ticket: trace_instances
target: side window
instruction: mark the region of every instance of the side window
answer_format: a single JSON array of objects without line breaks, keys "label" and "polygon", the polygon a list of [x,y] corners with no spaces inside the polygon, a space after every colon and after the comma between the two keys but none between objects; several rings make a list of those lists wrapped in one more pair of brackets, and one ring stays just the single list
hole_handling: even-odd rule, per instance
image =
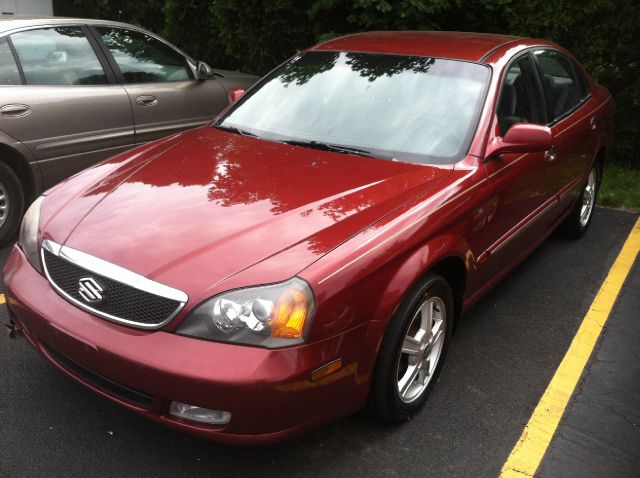
[{"label": "side window", "polygon": [[97,28],[99,34],[114,58],[123,76],[126,83],[141,83],[162,82],[183,81],[192,79],[192,75],[185,58],[170,47],[150,36],[138,31],[113,28]]},{"label": "side window", "polygon": [[17,65],[15,59],[6,38],[0,38],[0,85],[18,85],[22,83]]},{"label": "side window", "polygon": [[577,76],[571,60],[560,52],[549,50],[536,50],[534,54],[540,70],[547,102],[547,114],[550,122],[557,120],[576,107],[587,94],[585,82],[579,80]]},{"label": "side window", "polygon": [[512,125],[522,122],[543,124],[544,120],[544,114],[540,90],[536,80],[532,63],[529,55],[525,54],[509,66],[504,78],[497,109],[497,114],[501,137],[505,134]]},{"label": "side window", "polygon": [[570,60],[573,67],[573,71],[577,79],[577,85],[580,91],[580,96],[582,100],[583,100],[590,95],[590,92],[587,80],[582,72],[580,68],[575,62],[576,61]]},{"label": "side window", "polygon": [[92,47],[81,28],[77,27],[60,27],[23,31],[10,36],[16,51],[28,85],[86,85],[107,84],[107,77]]}]

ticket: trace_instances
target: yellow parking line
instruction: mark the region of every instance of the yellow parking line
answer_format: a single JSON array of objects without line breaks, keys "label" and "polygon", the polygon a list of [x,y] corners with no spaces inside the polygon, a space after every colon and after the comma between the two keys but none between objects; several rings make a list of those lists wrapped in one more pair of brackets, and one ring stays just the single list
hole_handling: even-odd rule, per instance
[{"label": "yellow parking line", "polygon": [[0,294],[0,304],[4,304],[5,302],[5,298],[3,294]]},{"label": "yellow parking line", "polygon": [[631,232],[594,300],[569,348],[516,444],[501,471],[500,477],[511,477],[534,476],[554,434],[560,420],[603,328],[624,282],[640,250],[640,217]]}]

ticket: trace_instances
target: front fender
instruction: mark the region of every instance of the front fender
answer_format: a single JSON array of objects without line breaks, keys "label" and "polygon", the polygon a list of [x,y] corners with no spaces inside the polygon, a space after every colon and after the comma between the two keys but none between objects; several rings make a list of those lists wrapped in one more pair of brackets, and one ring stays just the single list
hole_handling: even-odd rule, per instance
[{"label": "front fender", "polygon": [[382,300],[379,307],[374,316],[373,320],[388,322],[404,298],[422,277],[435,269],[445,261],[453,259],[464,265],[465,269],[465,276],[473,265],[473,256],[467,242],[459,235],[448,233],[432,238],[408,254],[394,269],[385,288],[381,293]]},{"label": "front fender", "polygon": [[[438,235],[399,255],[374,270],[363,271],[367,266],[357,267],[353,266],[353,280],[344,285],[338,282],[331,284],[322,284],[315,290],[318,304],[309,339],[311,341],[323,340],[346,332],[367,323],[363,330],[361,358],[358,368],[364,377],[369,376],[376,359],[381,342],[389,322],[402,301],[423,276],[451,259],[465,265],[465,270],[473,264],[468,245],[461,235],[453,232]],[[378,262],[372,259],[371,265]]]},{"label": "front fender", "polygon": [[[22,143],[0,129],[0,146],[8,149],[8,153],[14,157],[16,161],[20,163],[18,169],[23,171],[31,177],[23,177],[22,180],[30,181],[29,187],[34,197],[41,193],[43,186],[43,181],[41,171],[39,165],[36,161],[31,151]],[[14,163],[14,170],[16,166]]]},{"label": "front fender", "polygon": [[[453,260],[465,266],[465,277],[473,263],[473,256],[466,242],[462,237],[451,234],[445,234],[431,239],[405,256],[390,272],[388,281],[381,294],[381,300],[372,318],[364,344],[364,349],[374,352],[368,365],[367,373],[372,373],[381,344],[390,322],[403,301],[424,276],[430,272],[442,273],[440,266],[448,263]],[[460,313],[459,306],[456,315]],[[463,294],[464,290],[459,291]],[[458,299],[462,300],[462,296]]]}]

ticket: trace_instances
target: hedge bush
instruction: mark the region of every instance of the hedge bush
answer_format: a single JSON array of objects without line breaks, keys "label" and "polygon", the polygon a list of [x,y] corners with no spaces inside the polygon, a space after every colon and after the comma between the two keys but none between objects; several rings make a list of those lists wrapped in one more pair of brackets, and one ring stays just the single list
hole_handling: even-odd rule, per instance
[{"label": "hedge bush", "polygon": [[494,32],[550,39],[568,48],[583,62],[595,79],[609,88],[616,101],[616,141],[612,159],[618,163],[640,167],[637,152],[640,147],[640,79],[638,64],[640,60],[640,3],[635,0],[394,0],[127,0],[54,0],[55,14],[120,20],[140,25],[162,34],[193,56],[220,68],[236,69],[263,74],[299,50],[327,38],[356,31],[419,29]]}]

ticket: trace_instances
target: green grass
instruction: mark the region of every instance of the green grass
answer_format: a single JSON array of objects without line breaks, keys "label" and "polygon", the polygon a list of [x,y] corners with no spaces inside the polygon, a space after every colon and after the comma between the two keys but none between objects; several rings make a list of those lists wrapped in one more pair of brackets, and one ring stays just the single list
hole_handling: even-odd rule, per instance
[{"label": "green grass", "polygon": [[640,170],[612,164],[607,164],[604,169],[604,173],[598,200],[599,205],[627,209],[635,211],[640,211]]}]

